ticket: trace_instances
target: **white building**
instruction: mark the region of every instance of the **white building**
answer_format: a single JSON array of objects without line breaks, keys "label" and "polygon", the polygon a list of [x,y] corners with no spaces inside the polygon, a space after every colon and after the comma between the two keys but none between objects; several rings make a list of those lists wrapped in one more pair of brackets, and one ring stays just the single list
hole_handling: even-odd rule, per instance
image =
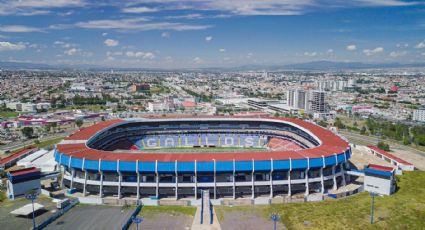
[{"label": "white building", "polygon": [[148,106],[147,107],[149,112],[157,112],[161,111],[168,110],[168,108],[167,103],[161,102],[148,102]]},{"label": "white building", "polygon": [[418,109],[413,111],[413,115],[412,120],[414,121],[425,122],[425,107]]},{"label": "white building", "polygon": [[309,106],[309,95],[308,91],[300,89],[295,89],[297,90],[288,90],[287,93],[287,105],[294,108],[304,110],[308,110]]},{"label": "white building", "polygon": [[365,191],[376,193],[382,195],[390,195],[395,192],[396,186],[395,173],[395,169],[391,167],[380,166],[380,165],[369,164],[364,170],[365,175],[364,180],[364,187]]}]

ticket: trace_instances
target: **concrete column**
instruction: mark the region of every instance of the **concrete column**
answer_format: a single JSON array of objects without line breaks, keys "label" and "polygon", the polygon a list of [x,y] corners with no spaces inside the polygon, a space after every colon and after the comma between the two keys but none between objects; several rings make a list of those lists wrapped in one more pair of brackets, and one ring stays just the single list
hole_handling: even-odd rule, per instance
[{"label": "concrete column", "polygon": [[178,200],[178,174],[176,170],[175,179],[175,199]]},{"label": "concrete column", "polygon": [[60,169],[62,170],[60,170],[62,174],[60,185],[61,188],[65,187],[64,186],[64,181],[65,171],[65,167],[64,166],[60,166]]},{"label": "concrete column", "polygon": [[141,199],[140,198],[140,174],[141,173],[137,172],[137,200]]},{"label": "concrete column", "polygon": [[101,170],[100,175],[100,182],[99,195],[101,199],[103,196],[103,179],[104,181],[103,177],[103,173]]},{"label": "concrete column", "polygon": [[252,162],[252,170],[253,168],[252,172],[251,176],[252,176],[251,180],[252,184],[252,199],[256,198],[255,197],[255,187],[254,183],[255,185],[255,180],[254,175],[255,177],[255,171],[254,166],[255,164],[253,159]]},{"label": "concrete column", "polygon": [[75,169],[72,168],[71,172],[71,176],[70,189],[74,188],[73,187],[73,185],[75,174]]},{"label": "concrete column", "polygon": [[236,193],[235,188],[236,188],[235,179],[235,160],[233,160],[233,199],[237,198],[236,197]]},{"label": "concrete column", "polygon": [[83,196],[86,196],[86,192],[87,180],[87,171],[84,171],[84,181],[83,192]]},{"label": "concrete column", "polygon": [[342,182],[343,186],[346,186],[345,171],[343,167],[343,164],[340,164],[340,168],[341,172]]},{"label": "concrete column", "polygon": [[273,174],[272,176],[273,171],[270,171],[270,198],[273,198]]},{"label": "concrete column", "polygon": [[254,184],[255,184],[254,172],[252,172],[252,179],[251,177],[252,181],[251,179],[252,185],[252,199],[256,198],[255,197],[255,188]]},{"label": "concrete column", "polygon": [[121,196],[121,188],[122,176],[121,172],[119,172],[119,176],[118,189],[118,197],[120,200]]},{"label": "concrete column", "polygon": [[337,190],[338,188],[336,177],[335,170],[335,166],[332,166],[333,183],[333,190]]},{"label": "concrete column", "polygon": [[197,198],[197,160],[195,160],[195,185],[194,189],[195,201]]},{"label": "concrete column", "polygon": [[216,194],[216,162],[214,158],[214,199],[217,199]]},{"label": "concrete column", "polygon": [[159,175],[160,174],[156,173],[156,196],[158,199],[159,195]]},{"label": "concrete column", "polygon": [[308,196],[309,194],[309,174],[308,176],[309,169],[305,170],[305,188],[306,186],[305,196]]},{"label": "concrete column", "polygon": [[325,190],[324,187],[324,177],[323,172],[323,168],[324,167],[320,168],[321,183],[321,193],[323,194]]},{"label": "concrete column", "polygon": [[292,194],[291,193],[291,171],[292,170],[288,171],[288,196],[289,198]]},{"label": "concrete column", "polygon": [[270,161],[271,163],[270,178],[269,177],[270,181],[270,198],[273,198],[273,169],[274,167],[273,160],[272,157]]}]

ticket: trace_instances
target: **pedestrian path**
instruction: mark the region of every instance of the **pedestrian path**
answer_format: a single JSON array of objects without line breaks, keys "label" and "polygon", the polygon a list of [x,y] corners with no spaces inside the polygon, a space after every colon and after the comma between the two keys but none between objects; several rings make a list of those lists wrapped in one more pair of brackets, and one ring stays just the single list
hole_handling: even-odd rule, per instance
[{"label": "pedestrian path", "polygon": [[[200,204],[197,208],[197,209],[192,225],[192,230],[221,230],[221,229],[217,216],[216,216],[214,208],[210,208],[211,205],[209,197],[209,190],[203,191],[201,206]],[[201,215],[202,217],[202,224],[201,221]],[[203,208],[203,213],[201,214],[202,210]],[[212,224],[211,221],[211,216],[212,218]]]}]

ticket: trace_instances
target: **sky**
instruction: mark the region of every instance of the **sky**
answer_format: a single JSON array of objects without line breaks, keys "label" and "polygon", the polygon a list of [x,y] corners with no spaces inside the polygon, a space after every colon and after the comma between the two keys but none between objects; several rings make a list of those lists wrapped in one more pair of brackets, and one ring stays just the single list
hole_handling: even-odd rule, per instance
[{"label": "sky", "polygon": [[181,68],[234,67],[246,65],[279,65],[323,60],[345,62],[386,63],[394,62],[405,63],[425,62],[425,0],[244,0],[137,0],[133,1],[95,0],[0,0],[0,61],[8,61],[38,63],[56,65],[78,65],[83,64],[113,67],[154,68]]}]

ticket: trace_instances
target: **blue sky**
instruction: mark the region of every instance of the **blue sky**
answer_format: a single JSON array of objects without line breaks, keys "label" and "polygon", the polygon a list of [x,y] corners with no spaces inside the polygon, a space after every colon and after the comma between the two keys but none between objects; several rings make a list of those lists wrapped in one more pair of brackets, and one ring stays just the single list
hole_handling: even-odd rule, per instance
[{"label": "blue sky", "polygon": [[323,60],[338,61],[359,61],[367,63],[399,62],[404,63],[425,62],[425,1],[421,0],[242,0],[191,0],[181,1],[173,0],[103,1],[75,0],[0,0],[0,60],[53,64],[89,64],[116,67],[148,67],[161,68],[224,67],[254,64],[275,65]]}]

